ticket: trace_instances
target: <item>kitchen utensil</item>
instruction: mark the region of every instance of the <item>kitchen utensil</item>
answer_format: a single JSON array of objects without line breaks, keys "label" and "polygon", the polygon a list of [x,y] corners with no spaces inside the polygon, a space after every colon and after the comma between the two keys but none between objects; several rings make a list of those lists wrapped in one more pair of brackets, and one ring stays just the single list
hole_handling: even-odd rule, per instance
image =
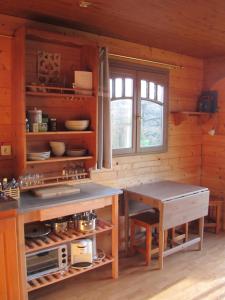
[{"label": "kitchen utensil", "polygon": [[95,213],[91,211],[87,211],[77,215],[77,230],[81,231],[82,232],[89,232],[95,230],[96,226],[96,221],[97,217],[96,213]]},{"label": "kitchen utensil", "polygon": [[56,219],[51,222],[51,226],[53,230],[55,233],[59,233],[66,232],[68,229],[68,224],[66,219],[64,218],[60,218]]},{"label": "kitchen utensil", "polygon": [[96,226],[96,219],[91,219],[93,220],[78,220],[78,230],[82,232],[89,232],[95,230]]},{"label": "kitchen utensil", "polygon": [[64,142],[52,141],[50,142],[49,143],[51,148],[54,155],[57,156],[62,156],[65,152],[65,148],[66,150],[65,144]]},{"label": "kitchen utensil", "polygon": [[33,160],[31,161],[40,160],[45,160],[50,158],[50,151],[45,151],[47,152],[33,152],[27,153],[27,156],[28,160]]},{"label": "kitchen utensil", "polygon": [[67,153],[67,156],[73,157],[77,157],[86,155],[87,153],[87,149],[77,148],[79,149],[75,149],[67,150],[66,155]]},{"label": "kitchen utensil", "polygon": [[45,199],[48,198],[56,197],[65,196],[72,194],[79,193],[80,191],[80,189],[75,186],[71,185],[67,185],[63,184],[65,185],[60,185],[52,187],[40,188],[32,190],[35,196]]},{"label": "kitchen utensil", "polygon": [[92,244],[92,240],[90,239],[81,239],[79,240],[78,240],[71,242],[71,263],[72,267],[87,267],[91,265],[93,261]]},{"label": "kitchen utensil", "polygon": [[88,128],[89,124],[89,120],[68,120],[65,122],[65,126],[68,130],[75,131],[79,131],[86,130]]},{"label": "kitchen utensil", "polygon": [[30,239],[35,238],[43,237],[47,235],[51,232],[51,228],[48,226],[40,222],[34,222],[36,223],[25,224],[25,237]]},{"label": "kitchen utensil", "polygon": [[30,123],[30,124],[37,123],[42,123],[42,111],[37,109],[38,108],[34,108],[34,110],[29,110],[28,112],[28,116]]}]

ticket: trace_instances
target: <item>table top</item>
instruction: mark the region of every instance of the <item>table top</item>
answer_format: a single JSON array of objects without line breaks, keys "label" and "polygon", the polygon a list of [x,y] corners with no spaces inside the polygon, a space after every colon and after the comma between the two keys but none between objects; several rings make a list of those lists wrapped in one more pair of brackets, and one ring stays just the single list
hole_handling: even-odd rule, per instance
[{"label": "table top", "polygon": [[82,183],[75,186],[80,189],[79,193],[44,199],[39,197],[34,196],[31,192],[25,192],[21,194],[21,197],[19,203],[19,212],[25,212],[32,211],[49,208],[50,207],[55,207],[55,206],[68,204],[77,203],[85,201],[92,200],[109,196],[118,195],[122,193],[121,189],[117,189],[93,183]]},{"label": "table top", "polygon": [[181,183],[170,181],[158,181],[160,182],[155,182],[151,183],[143,184],[127,188],[126,191],[134,193],[154,199],[163,202],[172,200],[190,195],[201,192],[208,191],[208,188],[192,185]]}]

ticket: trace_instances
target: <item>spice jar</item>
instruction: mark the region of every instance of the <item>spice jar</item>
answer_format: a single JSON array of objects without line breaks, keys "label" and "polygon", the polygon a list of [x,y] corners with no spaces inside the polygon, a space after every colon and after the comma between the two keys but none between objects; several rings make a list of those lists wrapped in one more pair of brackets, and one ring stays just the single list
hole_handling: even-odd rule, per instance
[{"label": "spice jar", "polygon": [[57,122],[56,118],[51,118],[49,122],[49,130],[52,131],[57,131]]}]

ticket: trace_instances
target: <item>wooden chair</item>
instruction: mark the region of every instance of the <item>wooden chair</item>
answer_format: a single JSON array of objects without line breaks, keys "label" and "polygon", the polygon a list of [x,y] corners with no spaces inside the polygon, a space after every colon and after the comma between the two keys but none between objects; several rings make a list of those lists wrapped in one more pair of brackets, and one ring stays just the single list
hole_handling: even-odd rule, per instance
[{"label": "wooden chair", "polygon": [[[131,250],[133,253],[136,251],[144,255],[146,261],[146,265],[150,265],[152,255],[158,253],[159,251],[158,247],[153,248],[153,243],[154,241],[156,245],[157,236],[153,234],[157,234],[158,229],[159,225],[159,216],[158,212],[147,212],[134,216],[130,218],[131,222],[131,235],[130,246]],[[145,230],[145,240],[144,247],[142,246],[143,242],[143,239],[138,239],[136,233],[136,229],[142,229],[144,228]],[[167,241],[167,233],[166,231],[165,238]]]},{"label": "wooden chair", "polygon": [[216,234],[218,234],[220,231],[222,226],[221,225],[221,220],[223,204],[223,200],[219,200],[211,198],[209,202],[209,206],[208,215],[205,219],[204,227],[207,228],[212,228],[214,229]]},{"label": "wooden chair", "polygon": [[[146,265],[150,265],[151,261],[152,255],[159,253],[158,242],[159,215],[158,212],[150,212],[150,211],[132,217],[130,218],[131,222],[131,237],[130,244],[131,252],[133,253],[136,251],[144,255],[146,261]],[[168,230],[164,230],[164,247],[165,251],[168,246],[173,247],[177,243],[182,243],[182,241],[188,241],[188,222],[177,228],[171,228],[170,238],[168,240]],[[137,229],[142,230],[140,229],[145,229],[145,240],[143,244],[143,236],[139,237],[136,233]]]}]

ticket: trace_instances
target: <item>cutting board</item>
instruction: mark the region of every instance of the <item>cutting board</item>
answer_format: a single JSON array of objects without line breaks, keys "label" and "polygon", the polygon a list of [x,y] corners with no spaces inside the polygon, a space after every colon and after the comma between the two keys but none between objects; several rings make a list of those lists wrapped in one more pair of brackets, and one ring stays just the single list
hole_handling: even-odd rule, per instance
[{"label": "cutting board", "polygon": [[57,186],[43,188],[39,188],[32,191],[33,192],[35,196],[45,199],[48,198],[59,197],[68,195],[81,192],[80,191],[80,189],[75,186],[67,185],[61,185]]}]

